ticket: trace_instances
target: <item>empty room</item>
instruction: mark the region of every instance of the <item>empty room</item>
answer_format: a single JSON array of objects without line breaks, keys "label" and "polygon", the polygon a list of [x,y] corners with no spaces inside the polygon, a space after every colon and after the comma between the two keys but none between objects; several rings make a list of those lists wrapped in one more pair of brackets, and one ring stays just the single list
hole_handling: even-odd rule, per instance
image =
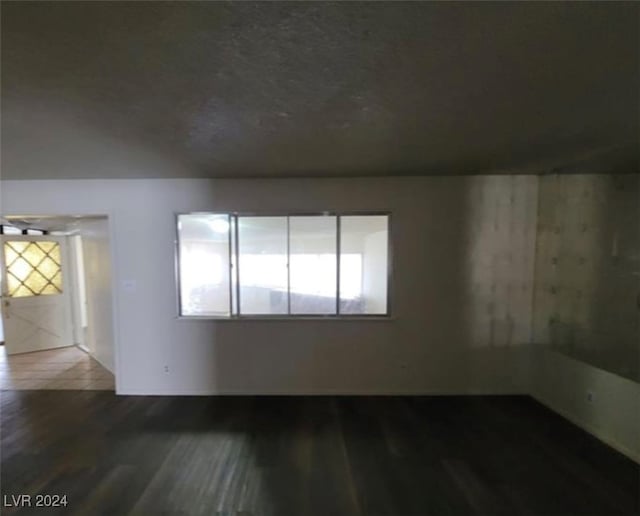
[{"label": "empty room", "polygon": [[630,2],[408,2],[1,1],[0,281],[0,513],[9,515],[148,516],[583,516],[640,516],[640,3]]}]

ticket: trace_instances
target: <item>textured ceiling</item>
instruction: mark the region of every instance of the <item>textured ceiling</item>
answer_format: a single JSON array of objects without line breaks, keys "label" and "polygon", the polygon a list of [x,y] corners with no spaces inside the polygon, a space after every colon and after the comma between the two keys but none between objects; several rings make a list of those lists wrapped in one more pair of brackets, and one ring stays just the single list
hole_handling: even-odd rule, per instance
[{"label": "textured ceiling", "polygon": [[[65,2],[3,2],[2,8],[2,178],[157,177],[184,176],[225,177],[384,175],[569,171],[638,171],[639,59],[639,5],[631,3],[499,3],[373,2],[369,3]],[[152,156],[158,166],[137,166],[140,155]]]}]

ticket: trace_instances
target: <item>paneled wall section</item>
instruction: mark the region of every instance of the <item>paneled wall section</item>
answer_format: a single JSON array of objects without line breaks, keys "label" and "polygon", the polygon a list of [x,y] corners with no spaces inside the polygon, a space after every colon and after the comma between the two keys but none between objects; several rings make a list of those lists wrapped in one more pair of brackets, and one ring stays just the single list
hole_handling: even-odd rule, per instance
[{"label": "paneled wall section", "polygon": [[534,342],[605,370],[636,381],[640,381],[640,175],[576,175],[572,176],[545,176],[540,179],[534,324]]}]

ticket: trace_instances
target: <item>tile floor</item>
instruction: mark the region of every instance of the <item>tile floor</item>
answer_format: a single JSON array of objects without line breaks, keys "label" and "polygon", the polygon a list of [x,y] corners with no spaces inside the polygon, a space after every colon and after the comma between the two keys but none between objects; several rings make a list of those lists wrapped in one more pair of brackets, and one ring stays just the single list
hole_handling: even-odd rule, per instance
[{"label": "tile floor", "polygon": [[4,346],[0,346],[0,390],[114,390],[114,375],[105,368],[88,354],[74,346],[36,352],[13,355],[7,355]]}]

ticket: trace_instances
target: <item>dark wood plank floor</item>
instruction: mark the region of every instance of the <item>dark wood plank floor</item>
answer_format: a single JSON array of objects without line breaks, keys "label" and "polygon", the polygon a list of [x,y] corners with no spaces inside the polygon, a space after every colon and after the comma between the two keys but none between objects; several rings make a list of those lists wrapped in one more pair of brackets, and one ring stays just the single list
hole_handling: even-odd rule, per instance
[{"label": "dark wood plank floor", "polygon": [[1,492],[6,496],[21,494],[66,494],[67,508],[4,508],[3,514],[146,515],[271,515],[275,516],[338,515],[633,515],[639,513],[640,467],[526,397],[118,397],[107,391],[4,391],[1,400]]}]

